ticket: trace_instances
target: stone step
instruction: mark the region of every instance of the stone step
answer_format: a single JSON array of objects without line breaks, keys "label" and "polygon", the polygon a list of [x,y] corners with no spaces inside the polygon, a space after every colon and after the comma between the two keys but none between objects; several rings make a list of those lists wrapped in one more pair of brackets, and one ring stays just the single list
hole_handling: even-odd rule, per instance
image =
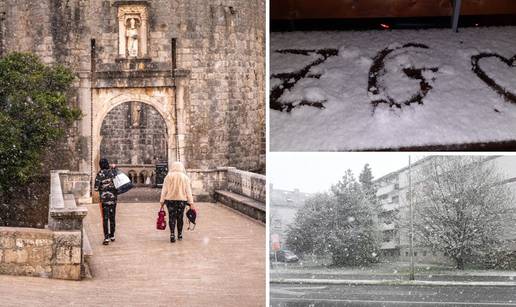
[{"label": "stone step", "polygon": [[266,222],[266,208],[265,204],[245,196],[231,192],[223,190],[215,190],[215,199],[219,202],[244,214],[255,219],[264,223]]}]

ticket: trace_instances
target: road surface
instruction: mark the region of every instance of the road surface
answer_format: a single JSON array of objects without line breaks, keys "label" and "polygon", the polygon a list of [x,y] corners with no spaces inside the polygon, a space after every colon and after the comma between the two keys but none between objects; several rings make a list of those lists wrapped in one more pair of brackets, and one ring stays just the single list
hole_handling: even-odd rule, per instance
[{"label": "road surface", "polygon": [[516,287],[490,287],[484,286],[478,287],[468,286],[464,287],[452,286],[388,286],[322,285],[270,284],[270,306],[277,307],[293,307],[310,306],[323,307],[346,306],[475,306],[516,306]]}]

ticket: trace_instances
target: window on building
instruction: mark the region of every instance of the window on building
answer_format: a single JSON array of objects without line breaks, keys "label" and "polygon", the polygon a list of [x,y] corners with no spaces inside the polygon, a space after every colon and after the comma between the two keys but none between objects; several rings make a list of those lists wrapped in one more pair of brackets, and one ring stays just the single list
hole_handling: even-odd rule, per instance
[{"label": "window on building", "polygon": [[427,251],[424,251],[423,253],[423,257],[424,255],[426,258],[427,254]]},{"label": "window on building", "polygon": [[392,240],[392,234],[388,231],[384,232],[383,233],[383,242],[388,242]]}]

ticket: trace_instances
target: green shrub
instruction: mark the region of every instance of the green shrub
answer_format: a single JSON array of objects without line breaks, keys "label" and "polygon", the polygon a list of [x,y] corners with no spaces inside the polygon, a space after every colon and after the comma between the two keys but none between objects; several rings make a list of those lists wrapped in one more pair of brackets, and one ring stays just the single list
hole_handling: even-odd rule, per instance
[{"label": "green shrub", "polygon": [[63,137],[74,121],[80,118],[80,111],[76,108],[70,106],[67,98],[74,76],[70,70],[60,65],[48,66],[42,63],[37,56],[27,53],[12,53],[0,59],[0,186],[0,198],[14,192],[17,187],[27,184],[31,176],[38,174],[44,154],[53,142]]}]

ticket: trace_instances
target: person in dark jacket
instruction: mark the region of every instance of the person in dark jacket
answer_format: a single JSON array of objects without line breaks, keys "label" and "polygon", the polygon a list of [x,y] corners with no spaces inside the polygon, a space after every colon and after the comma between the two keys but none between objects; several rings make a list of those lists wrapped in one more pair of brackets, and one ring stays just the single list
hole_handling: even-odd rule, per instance
[{"label": "person in dark jacket", "polygon": [[94,189],[99,192],[102,209],[104,239],[103,244],[108,245],[110,241],[115,241],[115,219],[117,199],[117,191],[115,187],[113,179],[116,177],[116,171],[111,168],[107,159],[101,159],[99,163],[100,169],[96,176],[95,181]]}]

